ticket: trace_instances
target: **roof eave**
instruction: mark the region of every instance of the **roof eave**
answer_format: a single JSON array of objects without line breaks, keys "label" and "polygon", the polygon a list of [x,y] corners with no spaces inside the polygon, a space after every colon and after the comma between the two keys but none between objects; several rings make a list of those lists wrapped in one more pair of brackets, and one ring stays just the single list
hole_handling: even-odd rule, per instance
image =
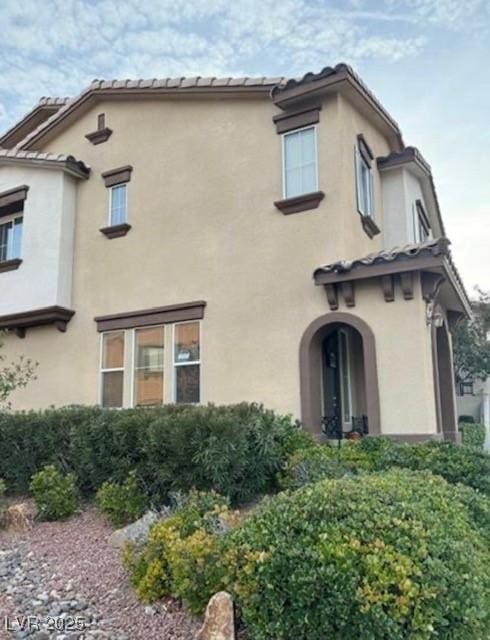
[{"label": "roof eave", "polygon": [[23,166],[28,166],[33,168],[37,168],[53,170],[61,170],[75,178],[80,179],[88,179],[90,174],[90,168],[85,165],[81,164],[74,160],[59,161],[55,160],[30,158],[5,156],[0,158],[0,166],[4,165],[15,164]]}]

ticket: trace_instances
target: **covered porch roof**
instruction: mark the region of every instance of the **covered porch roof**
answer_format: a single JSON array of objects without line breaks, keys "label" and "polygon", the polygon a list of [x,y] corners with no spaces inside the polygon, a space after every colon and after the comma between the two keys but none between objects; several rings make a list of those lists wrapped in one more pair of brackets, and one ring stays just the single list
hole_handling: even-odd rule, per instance
[{"label": "covered porch roof", "polygon": [[450,242],[445,236],[421,243],[409,244],[388,250],[382,250],[354,260],[342,260],[321,266],[315,270],[313,275],[315,284],[325,286],[331,309],[337,309],[337,288],[339,284],[348,306],[355,306],[352,282],[369,278],[380,278],[386,302],[394,300],[393,278],[394,274],[400,274],[404,299],[413,298],[413,272],[417,271],[422,272],[422,293],[427,302],[433,300],[436,295],[449,311],[471,317],[471,304],[460,276],[454,264],[449,249]]}]

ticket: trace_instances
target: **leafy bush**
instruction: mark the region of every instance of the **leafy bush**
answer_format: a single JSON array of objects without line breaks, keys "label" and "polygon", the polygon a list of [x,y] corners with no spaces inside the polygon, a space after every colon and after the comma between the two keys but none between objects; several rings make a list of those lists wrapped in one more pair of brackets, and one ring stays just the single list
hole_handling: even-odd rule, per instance
[{"label": "leafy bush", "polygon": [[274,498],[227,537],[228,571],[233,575],[229,587],[237,599],[253,640],[285,639],[346,640],[353,638],[403,640],[485,640],[490,622],[490,552],[474,524],[474,517],[460,497],[470,489],[449,486],[447,482],[428,473],[395,470],[386,473],[324,481]]},{"label": "leafy bush", "polygon": [[40,519],[47,520],[55,520],[67,518],[77,510],[79,503],[79,498],[73,474],[63,476],[53,465],[49,465],[32,477],[30,488],[37,506]]},{"label": "leafy bush", "polygon": [[314,448],[298,451],[292,454],[285,463],[279,477],[279,484],[284,488],[297,488],[322,479],[340,477],[346,474],[387,470],[395,467],[423,471],[429,471],[444,478],[451,483],[462,483],[479,490],[490,496],[490,456],[482,451],[448,442],[435,442],[412,444],[404,444],[396,443],[387,438],[366,438],[359,442],[345,444],[340,449],[326,445],[318,445]]},{"label": "leafy bush", "polygon": [[229,510],[228,501],[214,492],[199,492],[193,491],[183,501],[171,517],[152,526],[148,542],[142,551],[130,546],[126,548],[124,555],[124,563],[129,570],[131,581],[141,599],[150,602],[171,595],[181,599],[193,613],[202,613],[210,597],[224,585],[225,567],[222,561],[223,542],[221,536],[238,523],[238,514]]},{"label": "leafy bush", "polygon": [[6,507],[5,499],[6,489],[6,485],[4,481],[0,478],[0,525],[1,527],[4,523],[4,519]]},{"label": "leafy bush", "polygon": [[179,490],[186,492],[194,487],[203,490],[214,489],[228,496],[235,503],[247,501],[274,488],[276,475],[286,456],[299,446],[304,447],[313,441],[291,418],[280,416],[256,404],[243,404],[228,406],[196,406],[170,405],[160,408],[115,411],[93,407],[69,407],[38,412],[0,413],[0,441],[3,447],[0,462],[0,477],[4,477],[12,491],[24,492],[28,489],[30,477],[46,465],[54,464],[64,472],[71,472],[76,475],[81,492],[88,495],[96,492],[106,481],[123,483],[131,471],[135,470],[150,499],[159,504],[167,500],[170,492]]},{"label": "leafy bush", "polygon": [[99,509],[106,514],[113,525],[117,527],[120,527],[136,520],[142,516],[147,505],[147,499],[140,487],[135,472],[131,471],[124,483],[120,484],[109,482],[105,482],[98,491],[96,495],[96,502]]},{"label": "leafy bush", "polygon": [[472,423],[459,423],[459,430],[462,434],[462,441],[464,445],[476,448],[483,451],[486,435],[486,430],[484,424]]}]

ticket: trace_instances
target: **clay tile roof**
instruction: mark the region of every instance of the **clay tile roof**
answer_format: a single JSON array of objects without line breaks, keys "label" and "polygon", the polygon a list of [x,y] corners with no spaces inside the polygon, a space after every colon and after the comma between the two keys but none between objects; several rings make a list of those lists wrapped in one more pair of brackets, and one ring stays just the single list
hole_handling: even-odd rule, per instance
[{"label": "clay tile roof", "polygon": [[388,263],[396,261],[415,258],[424,255],[449,255],[449,247],[450,241],[444,237],[443,237],[421,243],[415,243],[393,248],[389,250],[384,249],[380,251],[369,254],[363,258],[355,259],[350,261],[342,260],[329,264],[321,266],[315,271],[315,275],[322,273],[347,273],[360,266],[372,266],[381,263]]},{"label": "clay tile roof", "polygon": [[77,174],[81,177],[88,177],[90,170],[83,162],[79,161],[72,155],[59,154],[37,151],[29,151],[17,149],[0,149],[0,164],[2,161],[23,161],[48,165],[52,165],[59,164],[64,166],[73,173]]},{"label": "clay tile roof", "polygon": [[351,260],[342,260],[329,264],[324,265],[315,270],[313,276],[315,279],[322,274],[336,274],[340,275],[347,274],[355,270],[359,267],[369,267],[380,264],[386,264],[397,262],[414,260],[420,257],[441,256],[445,257],[459,289],[460,294],[469,309],[471,308],[470,300],[460,275],[454,263],[449,247],[450,243],[449,239],[443,236],[420,243],[413,243],[387,250],[385,249],[369,254],[362,258]]},{"label": "clay tile roof", "polygon": [[198,76],[189,78],[183,77],[176,78],[107,80],[94,79],[79,95],[71,99],[64,99],[59,109],[30,132],[15,145],[17,149],[26,147],[44,131],[48,129],[56,122],[60,120],[93,93],[116,93],[120,91],[141,91],[150,92],[155,91],[176,90],[184,92],[197,89],[203,91],[212,89],[233,88],[240,87],[246,90],[261,90],[269,91],[276,85],[286,82],[286,78],[271,78],[265,77],[253,78],[249,77],[237,78],[204,78]]}]

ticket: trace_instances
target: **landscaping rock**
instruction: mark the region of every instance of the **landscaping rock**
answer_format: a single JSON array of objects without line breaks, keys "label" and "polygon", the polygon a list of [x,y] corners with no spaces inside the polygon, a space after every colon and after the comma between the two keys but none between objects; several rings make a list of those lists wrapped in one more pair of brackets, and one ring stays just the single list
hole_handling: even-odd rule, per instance
[{"label": "landscaping rock", "polygon": [[210,600],[207,606],[204,623],[202,627],[196,635],[195,640],[235,640],[235,631],[233,602],[231,596],[226,592],[217,592]]},{"label": "landscaping rock", "polygon": [[113,547],[118,548],[123,547],[125,543],[130,542],[136,544],[141,544],[145,542],[148,537],[149,531],[152,525],[159,520],[163,519],[167,514],[149,510],[142,518],[141,518],[135,522],[113,532],[113,533],[110,537],[110,542]]}]

